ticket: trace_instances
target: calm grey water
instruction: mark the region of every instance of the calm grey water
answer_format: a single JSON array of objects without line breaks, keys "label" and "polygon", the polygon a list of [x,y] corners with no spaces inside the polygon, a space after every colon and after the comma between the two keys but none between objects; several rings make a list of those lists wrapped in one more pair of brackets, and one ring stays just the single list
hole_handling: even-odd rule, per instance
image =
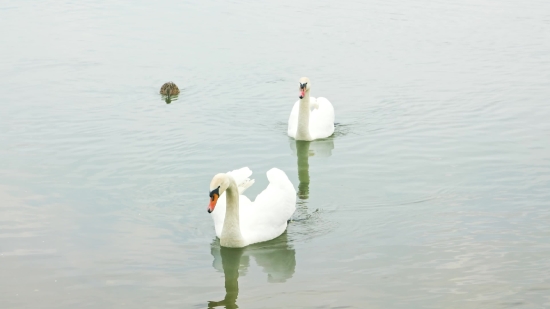
[{"label": "calm grey water", "polygon": [[[252,308],[549,308],[550,298],[550,2],[509,0],[389,1],[154,1],[4,1],[0,5],[0,308],[204,308],[209,307]],[[285,235],[273,241],[238,250],[220,248],[207,207],[209,183],[214,173],[250,166],[257,182],[246,194],[253,199],[267,184],[265,172],[272,167],[283,168],[299,192],[297,211]],[[308,76],[312,82],[312,96],[326,96],[335,106],[337,127],[334,137],[322,141],[297,144],[286,136],[286,121],[298,94],[298,78]],[[181,96],[167,105],[157,92],[170,79],[182,88]]]}]

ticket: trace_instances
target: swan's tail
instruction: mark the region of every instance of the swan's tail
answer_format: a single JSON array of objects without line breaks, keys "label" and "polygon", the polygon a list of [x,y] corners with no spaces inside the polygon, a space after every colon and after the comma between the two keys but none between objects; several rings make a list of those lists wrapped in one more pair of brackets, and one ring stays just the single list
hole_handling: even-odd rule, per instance
[{"label": "swan's tail", "polygon": [[241,194],[248,188],[253,185],[255,181],[254,180],[249,178],[252,174],[252,171],[247,167],[243,167],[243,168],[236,170],[231,171],[226,174],[228,174],[232,176],[238,186],[239,194]]}]

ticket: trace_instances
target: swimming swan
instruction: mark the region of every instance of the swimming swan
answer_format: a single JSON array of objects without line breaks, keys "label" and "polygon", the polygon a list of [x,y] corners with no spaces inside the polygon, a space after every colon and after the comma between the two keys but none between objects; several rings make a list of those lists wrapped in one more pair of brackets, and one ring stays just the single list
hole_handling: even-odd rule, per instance
[{"label": "swimming swan", "polygon": [[216,234],[220,241],[220,246],[237,248],[244,247],[254,243],[267,241],[278,237],[286,230],[288,221],[296,209],[296,191],[285,173],[277,168],[272,168],[266,173],[269,183],[266,189],[257,196],[254,202],[241,194],[255,182],[248,178],[253,172],[247,167],[225,173],[221,173],[214,176],[210,185],[210,203],[207,210],[212,216],[214,222]]},{"label": "swimming swan", "polygon": [[298,140],[312,141],[312,140],[324,138],[331,136],[334,132],[334,109],[332,105],[327,99],[322,97],[316,98],[310,96],[311,83],[307,77],[300,78],[300,100],[295,103],[292,109],[288,122],[288,136]]}]

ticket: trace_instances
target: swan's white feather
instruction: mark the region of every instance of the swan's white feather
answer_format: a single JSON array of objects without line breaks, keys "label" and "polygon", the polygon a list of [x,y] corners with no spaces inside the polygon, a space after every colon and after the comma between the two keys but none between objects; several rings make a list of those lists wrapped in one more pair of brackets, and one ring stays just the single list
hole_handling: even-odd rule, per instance
[{"label": "swan's white feather", "polygon": [[[239,188],[239,218],[241,233],[246,245],[270,240],[282,234],[286,229],[288,220],[290,219],[296,208],[296,191],[287,176],[282,170],[275,168],[270,169],[267,173],[269,184],[256,198],[253,203],[248,197],[241,195],[241,184],[248,185],[243,190],[249,187],[254,181],[248,178],[252,173],[247,167],[226,173],[234,178]],[[226,209],[226,195],[225,191],[219,198],[215,210],[211,213],[214,223],[217,237],[221,238]]]},{"label": "swan's white feather", "polygon": [[[331,136],[334,132],[334,125],[335,113],[332,105],[325,97],[314,98],[316,97],[310,97],[310,108],[309,131],[311,139],[312,140],[324,138]],[[288,123],[288,135],[293,138],[296,138],[296,135],[298,126],[300,99],[294,105],[291,112]]]},{"label": "swan's white feather", "polygon": [[242,194],[248,188],[253,185],[255,181],[254,180],[249,178],[252,174],[252,172],[248,167],[244,167],[240,169],[227,172],[227,174],[231,175],[235,181],[239,190],[239,194]]},{"label": "swan's white feather", "polygon": [[334,132],[334,121],[335,117],[334,113],[334,109],[331,103],[327,99],[323,97],[316,98],[316,103],[318,107],[311,112],[310,117],[310,122],[309,126],[312,139],[316,139],[325,138],[331,136]]}]

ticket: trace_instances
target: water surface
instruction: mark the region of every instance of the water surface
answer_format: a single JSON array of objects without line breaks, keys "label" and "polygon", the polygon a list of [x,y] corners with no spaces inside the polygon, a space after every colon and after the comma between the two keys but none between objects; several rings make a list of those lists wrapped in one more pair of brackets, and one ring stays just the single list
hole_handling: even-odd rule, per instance
[{"label": "water surface", "polygon": [[[96,308],[100,307],[171,308],[237,307],[244,308],[550,308],[550,39],[550,4],[546,1],[347,1],[279,1],[270,3],[247,1],[75,2],[7,0],[0,4],[1,53],[0,64],[0,302],[1,308]],[[285,171],[296,188],[299,199],[293,222],[281,239],[239,250],[220,249],[207,208],[209,183],[213,174],[250,166],[257,183],[246,192],[253,199],[267,184],[265,172],[275,166]],[[336,135],[323,141],[295,143],[286,136],[286,121],[298,94],[298,80],[303,75],[312,79],[312,96],[326,96],[336,108]],[[170,79],[179,86],[182,94],[168,105],[158,93],[160,86]]]}]

